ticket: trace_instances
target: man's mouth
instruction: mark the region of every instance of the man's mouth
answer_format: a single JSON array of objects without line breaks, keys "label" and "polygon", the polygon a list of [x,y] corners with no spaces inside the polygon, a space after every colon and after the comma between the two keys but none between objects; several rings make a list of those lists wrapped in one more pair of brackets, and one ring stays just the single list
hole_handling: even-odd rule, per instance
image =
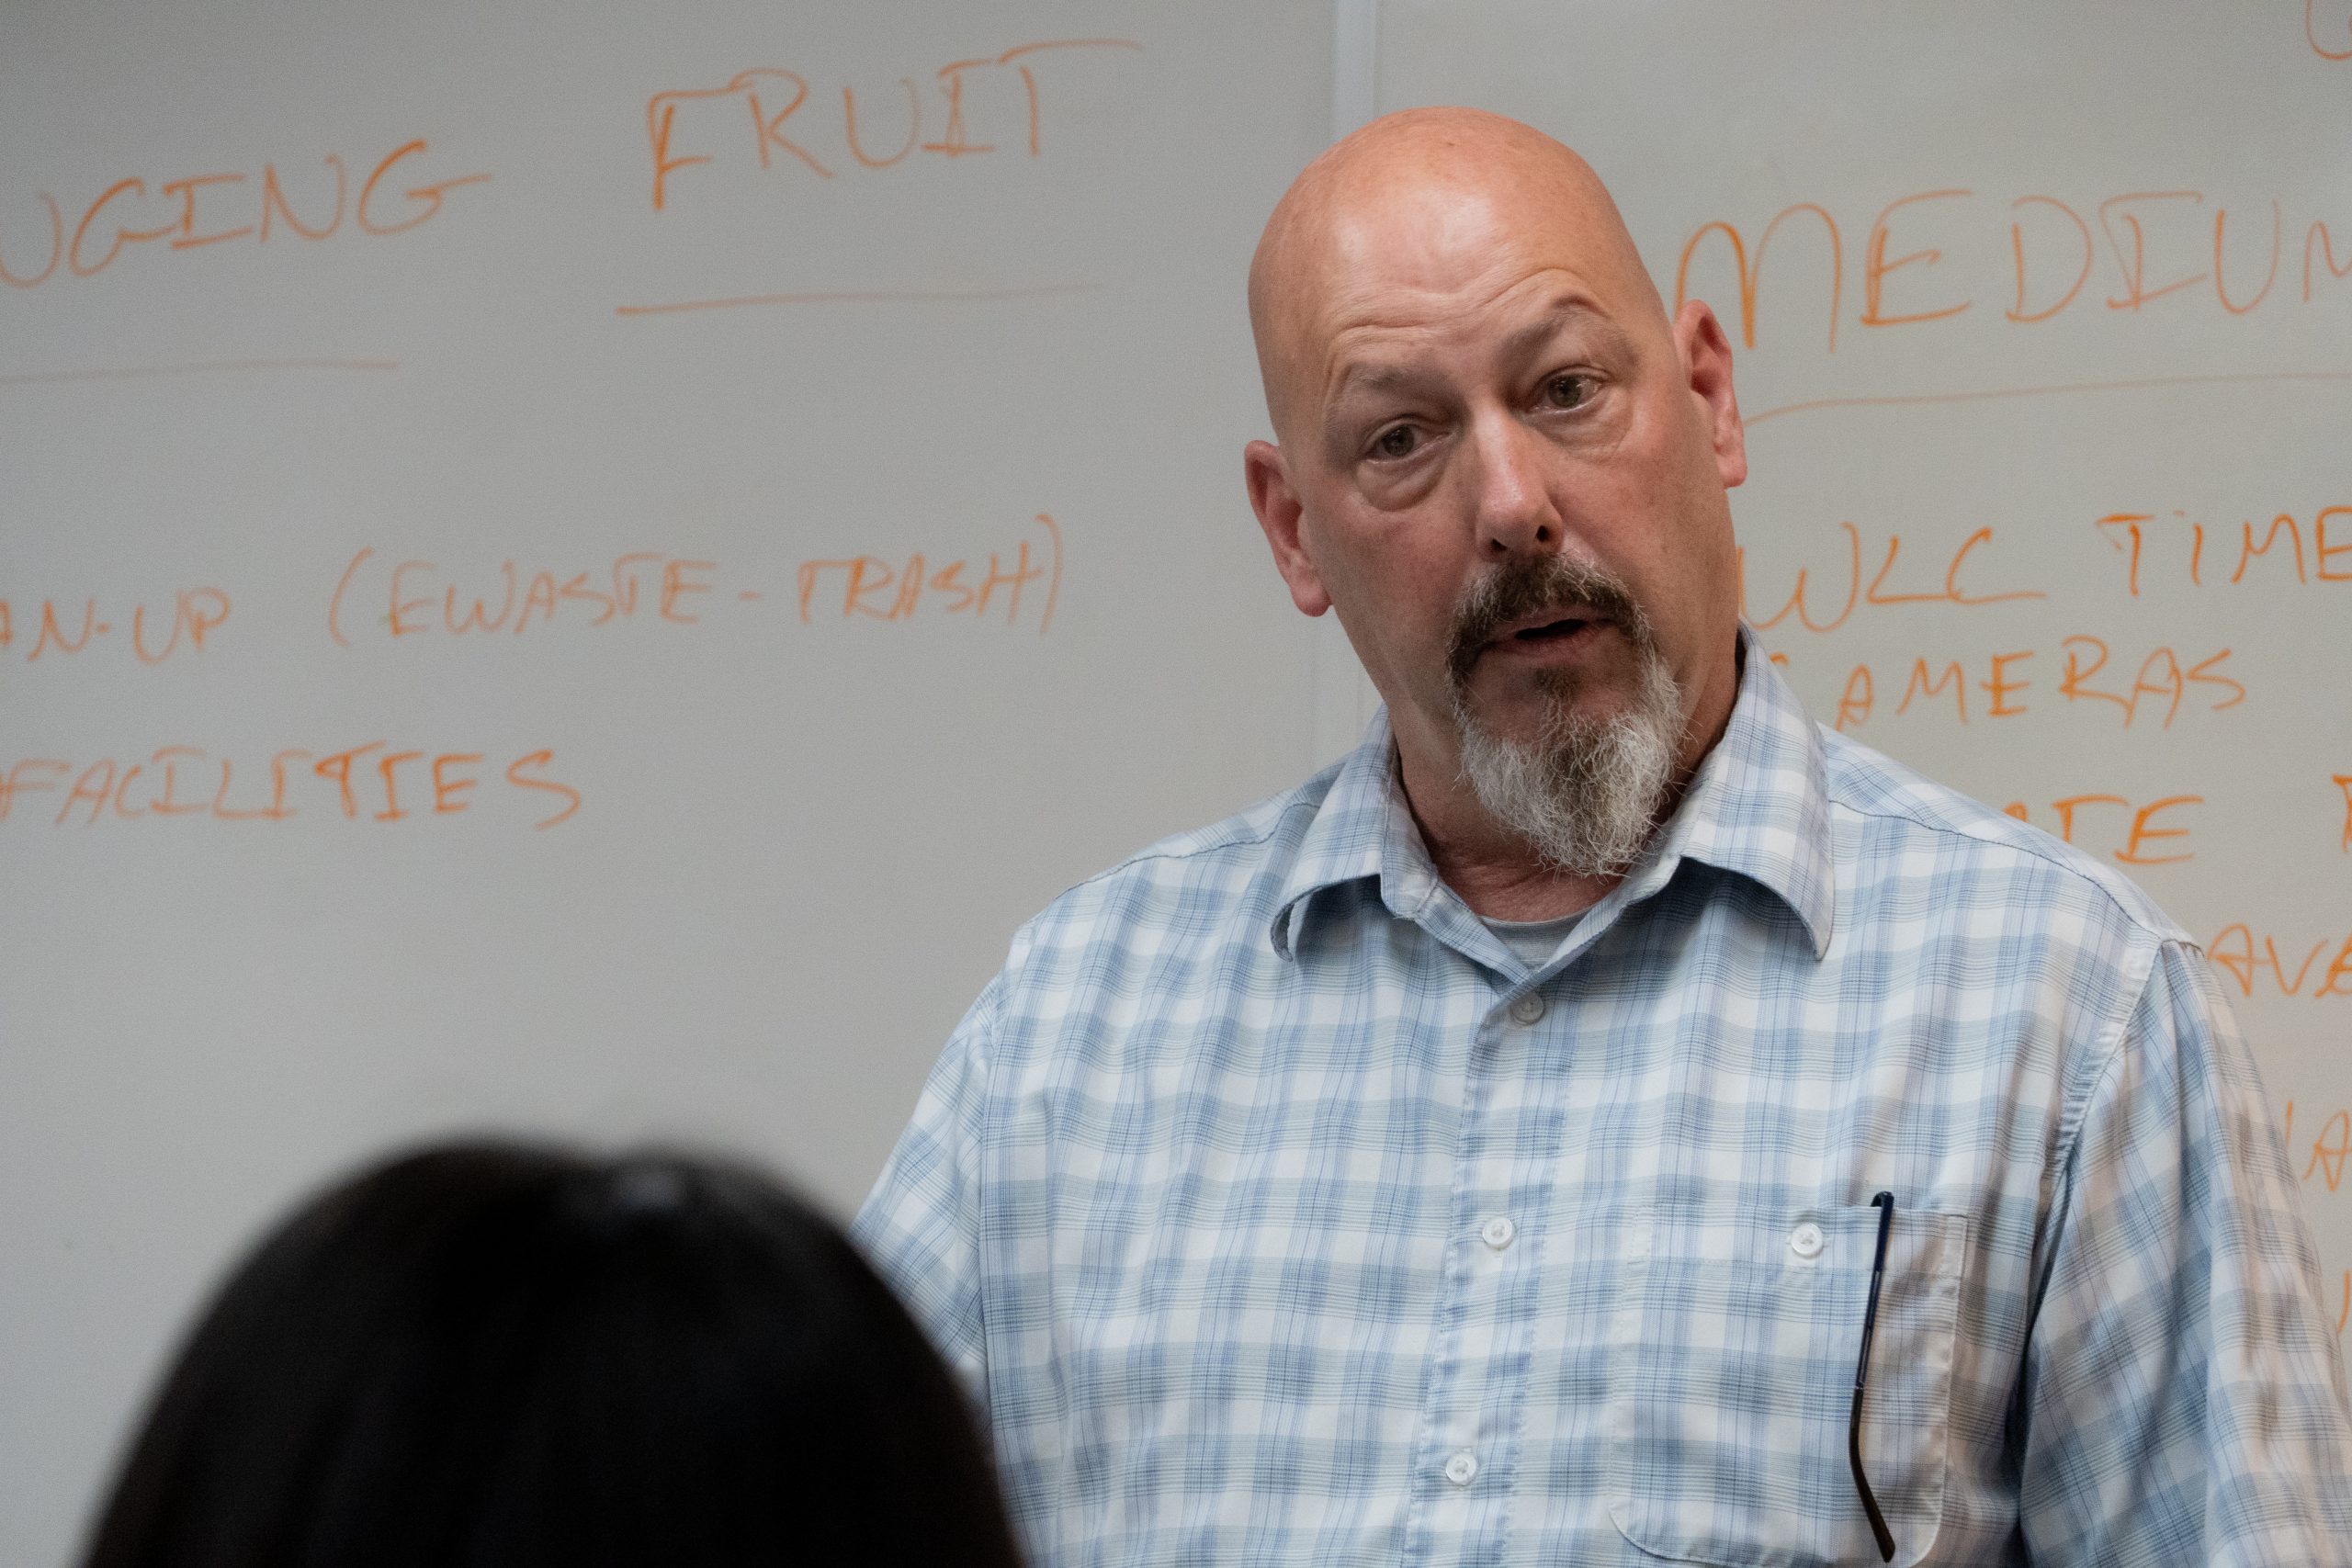
[{"label": "man's mouth", "polygon": [[1460,603],[1447,652],[1449,673],[1458,694],[1465,693],[1475,669],[1489,653],[1529,670],[1581,661],[1608,644],[1599,639],[1611,632],[1638,652],[1651,644],[1647,624],[1627,589],[1608,574],[1561,555],[1545,560],[1520,559],[1475,583]]},{"label": "man's mouth", "polygon": [[1505,626],[1489,640],[1489,646],[1506,649],[1512,647],[1537,647],[1567,641],[1585,632],[1606,625],[1602,619],[1589,614],[1559,614],[1545,612]]},{"label": "man's mouth", "polygon": [[1510,634],[1510,639],[1522,643],[1532,643],[1563,639],[1595,623],[1581,617],[1566,617],[1532,626],[1523,627]]}]

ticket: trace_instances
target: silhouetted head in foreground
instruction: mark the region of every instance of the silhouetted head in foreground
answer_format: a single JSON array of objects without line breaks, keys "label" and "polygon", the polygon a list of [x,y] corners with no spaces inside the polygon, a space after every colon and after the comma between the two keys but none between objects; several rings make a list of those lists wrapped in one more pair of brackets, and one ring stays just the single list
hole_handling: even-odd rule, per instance
[{"label": "silhouetted head in foreground", "polygon": [[775,1564],[1014,1564],[1017,1561],[988,1457],[953,1379],[898,1303],[833,1226],[757,1175],[667,1156],[594,1159],[540,1148],[477,1143],[410,1155],[336,1187],[295,1213],[232,1278],[198,1326],[164,1387],[95,1533],[86,1568],[724,1568]]}]

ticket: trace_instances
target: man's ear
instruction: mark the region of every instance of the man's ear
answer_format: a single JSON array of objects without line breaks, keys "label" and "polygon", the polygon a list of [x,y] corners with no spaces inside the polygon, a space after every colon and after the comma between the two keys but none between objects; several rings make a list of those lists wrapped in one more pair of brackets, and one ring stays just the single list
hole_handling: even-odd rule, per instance
[{"label": "man's ear", "polygon": [[1266,536],[1277,565],[1296,607],[1306,615],[1319,616],[1331,607],[1331,600],[1301,537],[1303,506],[1287,476],[1282,451],[1273,444],[1261,440],[1250,442],[1245,449],[1245,480],[1252,508]]},{"label": "man's ear", "polygon": [[1727,490],[1743,483],[1747,472],[1743,424],[1736,405],[1732,372],[1732,349],[1719,321],[1704,301],[1690,300],[1683,305],[1673,325],[1677,347],[1687,374],[1689,389],[1708,428],[1721,481]]}]

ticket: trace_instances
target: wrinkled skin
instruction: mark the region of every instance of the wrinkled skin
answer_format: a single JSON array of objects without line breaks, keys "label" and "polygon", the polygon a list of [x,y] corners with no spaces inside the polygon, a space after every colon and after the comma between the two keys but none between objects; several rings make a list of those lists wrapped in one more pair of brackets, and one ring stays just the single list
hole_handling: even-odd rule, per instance
[{"label": "wrinkled skin", "polygon": [[1463,607],[1482,581],[1564,555],[1611,580],[1645,619],[1683,698],[1675,783],[1660,816],[1724,729],[1736,689],[1737,570],[1727,493],[1747,473],[1727,340],[1710,309],[1693,300],[1670,321],[1605,189],[1576,153],[1527,126],[1476,110],[1430,108],[1387,116],[1333,147],[1300,175],[1271,218],[1250,271],[1250,308],[1276,443],[1250,443],[1244,461],[1250,496],[1297,608],[1311,615],[1335,611],[1392,717],[1405,790],[1440,874],[1483,916],[1546,919],[1589,906],[1615,880],[1562,873],[1483,809],[1463,778],[1455,694],[1493,733],[1532,740],[1556,702],[1599,716],[1626,708],[1637,686],[1634,639],[1608,594],[1538,606],[1494,629],[1466,624]]}]

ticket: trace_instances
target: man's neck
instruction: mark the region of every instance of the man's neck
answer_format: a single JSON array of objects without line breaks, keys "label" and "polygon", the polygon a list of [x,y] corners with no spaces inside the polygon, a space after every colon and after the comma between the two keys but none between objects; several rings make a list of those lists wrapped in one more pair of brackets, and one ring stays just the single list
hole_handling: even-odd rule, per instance
[{"label": "man's neck", "polygon": [[1473,912],[1484,918],[1520,921],[1553,919],[1579,912],[1601,899],[1623,877],[1619,874],[1579,876],[1563,871],[1544,860],[1523,837],[1500,824],[1487,813],[1458,774],[1440,778],[1400,747],[1400,776],[1406,798],[1437,874]]}]

